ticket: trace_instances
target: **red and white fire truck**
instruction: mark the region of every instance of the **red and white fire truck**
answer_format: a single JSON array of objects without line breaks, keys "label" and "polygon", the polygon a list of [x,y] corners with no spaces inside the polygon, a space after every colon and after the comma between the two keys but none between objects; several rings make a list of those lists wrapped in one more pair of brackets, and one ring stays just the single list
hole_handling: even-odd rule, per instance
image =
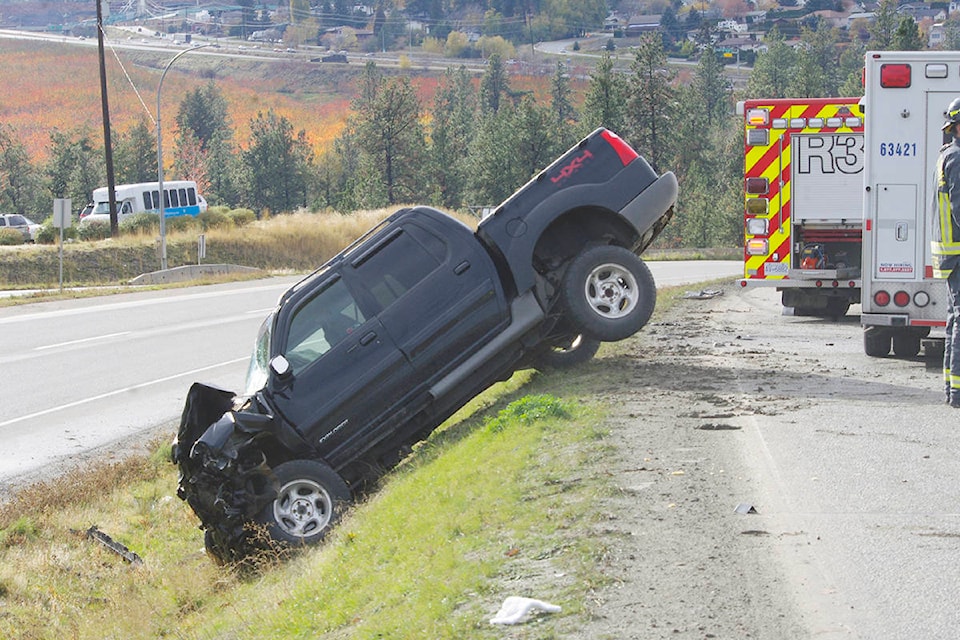
[{"label": "red and white fire truck", "polygon": [[782,292],[782,305],[797,315],[836,317],[845,315],[851,303],[860,303],[861,281],[864,146],[863,117],[858,98],[829,98],[821,99],[755,99],[738,103],[738,111],[744,118],[744,275],[741,286],[772,286]]},{"label": "red and white fire truck", "polygon": [[[940,148],[947,140],[941,130],[947,105],[960,94],[960,51],[888,52],[867,52],[865,59],[865,92],[863,103],[868,124],[865,136],[864,186],[865,192],[863,258],[864,268],[861,323],[864,329],[864,350],[867,355],[881,357],[889,354],[891,347],[897,357],[913,357],[919,353],[922,341],[934,328],[936,337],[941,337],[947,313],[945,281],[933,279],[930,245],[932,209],[935,199],[933,176]],[[942,341],[925,341],[927,351],[942,351]]]}]

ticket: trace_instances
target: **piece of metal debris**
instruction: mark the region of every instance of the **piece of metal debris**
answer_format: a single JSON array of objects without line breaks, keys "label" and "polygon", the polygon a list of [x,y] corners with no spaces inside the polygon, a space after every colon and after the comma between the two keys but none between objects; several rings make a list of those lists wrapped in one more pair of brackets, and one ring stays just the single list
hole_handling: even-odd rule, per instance
[{"label": "piece of metal debris", "polygon": [[100,530],[97,525],[93,525],[85,531],[87,537],[101,543],[110,550],[119,555],[125,560],[133,565],[142,565],[143,561],[135,552],[131,551],[124,545],[114,540],[107,534]]},{"label": "piece of metal debris", "polygon": [[686,299],[695,299],[699,300],[708,299],[724,295],[724,291],[721,289],[702,289],[696,292],[690,291],[685,292],[683,297]]},{"label": "piece of metal debris", "polygon": [[742,514],[757,514],[758,512],[752,504],[748,503],[740,503],[735,509],[735,513]]}]

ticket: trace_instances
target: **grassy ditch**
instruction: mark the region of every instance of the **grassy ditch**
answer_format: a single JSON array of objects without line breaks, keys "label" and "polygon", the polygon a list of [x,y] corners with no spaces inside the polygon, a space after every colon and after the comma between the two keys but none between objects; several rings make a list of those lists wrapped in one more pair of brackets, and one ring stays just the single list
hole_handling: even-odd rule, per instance
[{"label": "grassy ditch", "polygon": [[[597,579],[592,561],[602,550],[587,535],[594,495],[607,489],[603,469],[603,409],[582,401],[576,378],[522,372],[476,399],[385,480],[383,488],[350,511],[325,544],[286,561],[264,558],[262,570],[253,575],[215,566],[202,551],[202,535],[186,505],[175,497],[176,474],[162,445],[154,453],[28,488],[0,511],[0,637],[21,638],[374,638],[496,638],[501,634],[486,622],[508,595],[528,595],[561,604],[565,612],[528,627],[530,637],[547,637],[568,623]],[[93,524],[143,557],[143,566],[133,566],[83,534]]]}]

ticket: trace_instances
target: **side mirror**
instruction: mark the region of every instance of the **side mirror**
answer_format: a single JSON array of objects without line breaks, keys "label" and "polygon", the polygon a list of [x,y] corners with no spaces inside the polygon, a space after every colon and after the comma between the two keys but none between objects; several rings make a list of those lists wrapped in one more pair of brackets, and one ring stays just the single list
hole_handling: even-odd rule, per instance
[{"label": "side mirror", "polygon": [[272,372],[281,380],[288,378],[291,374],[292,370],[289,362],[283,355],[279,355],[271,359],[269,365]]}]

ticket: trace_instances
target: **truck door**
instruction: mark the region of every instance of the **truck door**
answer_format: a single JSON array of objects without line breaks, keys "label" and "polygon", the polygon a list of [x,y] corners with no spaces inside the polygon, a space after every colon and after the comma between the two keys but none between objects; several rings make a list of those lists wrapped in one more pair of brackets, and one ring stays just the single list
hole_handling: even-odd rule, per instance
[{"label": "truck door", "polygon": [[876,227],[874,232],[876,260],[874,262],[875,272],[874,277],[886,280],[911,280],[918,274],[918,248],[917,187],[913,184],[877,184],[873,195],[876,199]]},{"label": "truck door", "polygon": [[442,236],[429,225],[410,220],[397,228],[375,247],[351,261],[356,277],[379,309],[379,317],[386,330],[417,371],[418,382],[425,385],[439,372],[451,369],[467,357],[493,333],[509,319],[500,283],[491,259],[466,227],[440,228]]},{"label": "truck door", "polygon": [[346,446],[350,442],[366,443],[365,435],[377,424],[377,419],[402,398],[411,383],[411,366],[375,316],[368,310],[364,311],[341,273],[333,272],[306,297],[278,319],[277,338],[282,344],[280,351],[291,364],[293,374],[290,386],[274,394],[271,399],[277,411],[300,430],[334,468],[346,463],[357,453]]}]

